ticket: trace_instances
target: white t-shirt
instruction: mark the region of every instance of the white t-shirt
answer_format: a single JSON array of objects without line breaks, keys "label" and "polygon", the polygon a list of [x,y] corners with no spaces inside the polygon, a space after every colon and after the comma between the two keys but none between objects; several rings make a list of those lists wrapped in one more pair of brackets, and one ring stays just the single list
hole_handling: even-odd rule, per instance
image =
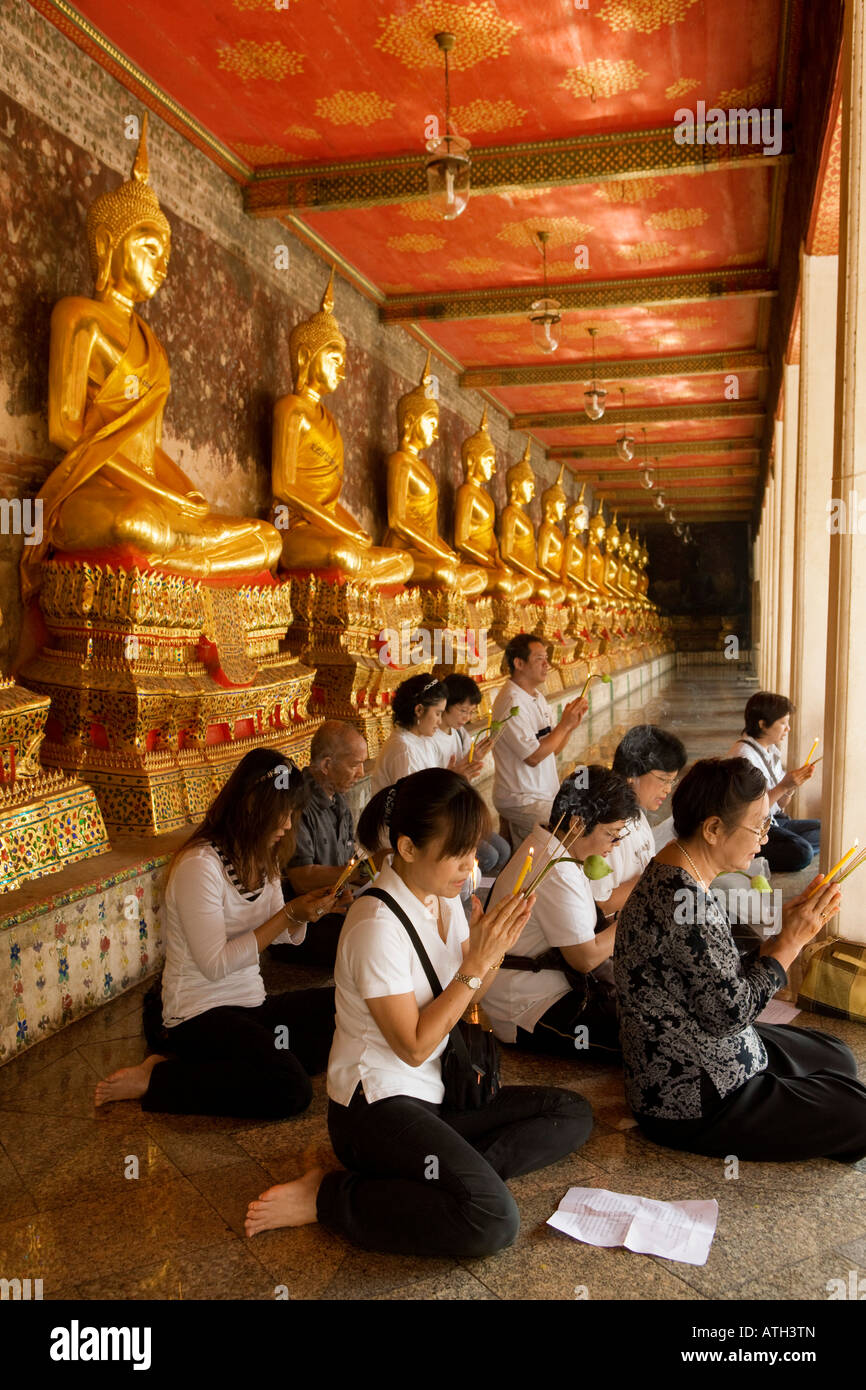
[{"label": "white t-shirt", "polygon": [[[165,895],[165,962],[162,987],[164,1024],[169,1028],[218,1006],[256,1007],[264,1002],[266,994],[259,966],[259,952],[254,930],[273,917],[284,904],[280,879],[269,880],[255,901],[250,902],[234,887],[214,847],[203,843],[184,852],[171,873]],[[306,926],[281,933],[276,942],[300,945],[306,936]]]},{"label": "white t-shirt", "polygon": [[[767,785],[767,789],[770,793],[785,776],[785,770],[778,745],[762,746],[756,747],[754,743],[747,741],[745,737],[740,737],[724,757],[728,758],[743,757],[761,771]],[[775,814],[781,810],[777,803],[773,803],[770,809],[775,823]]]},{"label": "white t-shirt", "polygon": [[[349,908],[340,937],[334,975],[336,987],[336,1028],[328,1065],[327,1088],[330,1099],[347,1106],[360,1082],[369,1104],[399,1094],[441,1104],[444,1094],[439,1058],[447,1043],[447,1034],[420,1067],[413,1067],[396,1056],[378,1027],[365,1000],[413,992],[420,1010],[434,997],[417,952],[402,923],[386,905],[365,893]],[[406,911],[444,988],[450,983],[463,961],[462,943],[470,933],[459,898],[438,900],[447,935],[443,943],[434,916],[406,886],[388,862],[376,878],[376,887],[388,892]]]},{"label": "white t-shirt", "polygon": [[402,728],[395,728],[379,752],[371,776],[372,793],[376,794],[381,789],[392,785],[399,779],[414,772],[441,765],[439,748],[433,736],[424,736]]},{"label": "white t-shirt", "polygon": [[463,728],[447,728],[441,727],[434,731],[433,737],[438,755],[438,765],[447,768],[451,765],[452,757],[458,762],[468,755],[470,748],[470,739]]},{"label": "white t-shirt", "polygon": [[509,679],[496,697],[493,709],[494,720],[505,717],[513,706],[518,706],[520,712],[506,723],[493,749],[495,772],[493,791],[493,805],[507,817],[508,811],[531,807],[537,803],[546,803],[549,809],[558,791],[560,783],[555,754],[549,754],[533,767],[526,764],[525,758],[537,751],[540,729],[550,732],[554,725],[554,716],[545,698],[541,693],[530,694]]},{"label": "white t-shirt", "polygon": [[[509,954],[536,957],[550,948],[581,944],[594,938],[597,919],[596,905],[587,879],[581,866],[567,862],[550,871],[537,890],[537,900],[530,919]],[[497,1035],[503,1042],[515,1042],[517,1025],[530,1032],[544,1013],[571,989],[566,976],[560,970],[522,971],[499,969],[482,1002]],[[530,847],[534,849],[532,876],[551,859],[563,854],[561,842],[541,826],[535,826],[495,881],[490,903],[491,907],[512,892]]]},{"label": "white t-shirt", "polygon": [[591,889],[595,900],[601,903],[605,902],[619,885],[642,873],[656,853],[654,833],[644,812],[640,810],[639,819],[627,823],[623,833],[623,838],[603,856],[611,869],[611,873],[603,878],[591,881]]}]

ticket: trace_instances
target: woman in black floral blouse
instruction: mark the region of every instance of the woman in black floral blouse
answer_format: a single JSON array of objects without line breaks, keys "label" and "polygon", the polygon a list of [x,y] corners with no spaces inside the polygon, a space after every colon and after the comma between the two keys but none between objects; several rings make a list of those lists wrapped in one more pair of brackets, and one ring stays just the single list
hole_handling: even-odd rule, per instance
[{"label": "woman in black floral blouse", "polygon": [[676,838],[651,861],[620,914],[613,962],[621,1013],[621,1035],[628,1101],[645,1134],[663,1145],[705,1154],[775,1161],[827,1156],[852,1163],[866,1156],[866,1087],[858,1081],[855,1057],[839,1039],[818,1030],[754,1024],[771,997],[787,982],[787,968],[839,907],[841,890],[829,884],[807,899],[811,887],[783,908],[781,934],[764,941],[757,953],[741,961],[725,914],[708,889],[718,873],[746,869],[766,838],[769,821],[765,779],[748,761],[706,759],[695,764],[675,792],[672,805]]}]

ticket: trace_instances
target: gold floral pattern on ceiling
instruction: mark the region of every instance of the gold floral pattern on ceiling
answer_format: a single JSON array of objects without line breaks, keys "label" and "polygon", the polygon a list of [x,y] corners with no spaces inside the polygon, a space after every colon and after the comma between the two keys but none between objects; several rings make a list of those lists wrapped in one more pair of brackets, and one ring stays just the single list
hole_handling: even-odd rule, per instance
[{"label": "gold floral pattern on ceiling", "polygon": [[285,128],[283,133],[295,139],[303,141],[314,141],[320,138],[319,132],[309,127],[301,125],[294,124]]},{"label": "gold floral pattern on ceiling", "polygon": [[771,100],[773,93],[773,85],[771,79],[765,77],[742,88],[729,89],[721,92],[716,99],[715,106],[723,108],[734,108],[749,107],[762,104]]},{"label": "gold floral pattern on ceiling", "polygon": [[762,251],[754,251],[752,252],[740,252],[730,255],[726,258],[725,265],[732,266],[741,265],[745,265],[758,262],[764,257]]},{"label": "gold floral pattern on ceiling", "polygon": [[838,254],[839,244],[840,207],[841,141],[841,112],[834,128],[825,172],[818,195],[818,207],[810,251],[816,255]]},{"label": "gold floral pattern on ceiling", "polygon": [[595,194],[612,204],[633,204],[653,199],[663,191],[665,186],[663,181],[651,177],[614,181],[596,187]]},{"label": "gold floral pattern on ceiling", "polygon": [[537,197],[547,196],[553,191],[552,187],[535,187],[527,188],[520,186],[511,186],[500,190],[497,196],[507,201],[518,200],[528,200]]},{"label": "gold floral pattern on ceiling", "polygon": [[316,115],[336,125],[355,125],[367,127],[379,121],[389,119],[394,111],[394,103],[374,92],[340,90],[329,96],[318,98],[315,104]]},{"label": "gold floral pattern on ceiling", "polygon": [[389,237],[387,243],[389,248],[398,252],[425,253],[439,250],[447,244],[444,238],[433,234],[407,233],[401,235]]},{"label": "gold floral pattern on ceiling", "polygon": [[673,208],[666,211],[660,211],[652,214],[645,219],[646,225],[654,230],[680,230],[700,226],[708,220],[709,215],[704,208]]},{"label": "gold floral pattern on ceiling", "polygon": [[526,219],[520,222],[509,222],[496,233],[497,239],[505,241],[515,247],[522,248],[528,245],[538,246],[536,237],[538,231],[543,230],[549,233],[548,246],[553,247],[563,245],[571,241],[582,238],[592,231],[592,227],[575,217],[539,217]]},{"label": "gold floral pattern on ceiling", "polygon": [[520,334],[514,329],[503,329],[501,330],[493,330],[478,334],[478,341],[485,343],[514,343],[519,341]]},{"label": "gold floral pattern on ceiling", "polygon": [[376,48],[395,58],[408,68],[443,67],[442,55],[432,36],[437,32],[452,32],[456,38],[456,46],[448,58],[451,71],[465,70],[484,60],[508,54],[511,39],[519,30],[519,26],[501,17],[493,0],[475,0],[471,3],[450,3],[446,0],[422,0],[406,14],[380,17],[378,22],[383,31],[375,43]]},{"label": "gold floral pattern on ceiling", "polygon": [[261,43],[250,40],[239,40],[238,42],[219,51],[218,64],[221,69],[234,73],[242,82],[258,79],[280,82],[284,77],[301,74],[306,56],[290,50],[279,40]]},{"label": "gold floral pattern on ceiling", "polygon": [[608,24],[614,32],[631,31],[647,34],[652,33],[665,25],[672,25],[682,21],[698,0],[606,0],[598,13],[598,17]]},{"label": "gold floral pattern on ceiling", "polygon": [[681,329],[690,330],[698,330],[716,326],[716,320],[714,316],[710,315],[691,314],[680,317],[676,321],[676,327]]},{"label": "gold floral pattern on ceiling", "polygon": [[671,244],[664,241],[642,241],[631,245],[623,246],[616,246],[617,254],[624,259],[638,263],[664,259],[676,253],[676,248]]},{"label": "gold floral pattern on ceiling", "polygon": [[280,10],[287,10],[289,7],[289,0],[280,0],[280,4],[275,0],[232,0],[233,7],[241,11],[249,11],[257,9],[266,10],[274,13]]},{"label": "gold floral pattern on ceiling", "polygon": [[525,109],[519,107],[508,98],[495,101],[479,98],[467,104],[453,108],[455,128],[468,134],[479,132],[496,132],[521,125],[527,113]]},{"label": "gold floral pattern on ceiling", "polygon": [[590,339],[587,333],[587,328],[591,326],[596,328],[598,339],[612,338],[613,339],[626,338],[633,329],[633,325],[629,325],[613,320],[599,321],[589,320],[583,323],[567,323],[563,325],[562,335],[566,340],[584,342],[587,346],[588,356],[590,352]]},{"label": "gold floral pattern on ceiling", "polygon": [[274,144],[252,144],[244,142],[235,142],[233,147],[249,164],[287,163],[300,160],[302,156],[286,150],[282,147]]},{"label": "gold floral pattern on ceiling", "polygon": [[684,95],[700,86],[700,80],[696,78],[680,77],[673,83],[665,88],[664,94],[666,98],[672,100]]},{"label": "gold floral pattern on ceiling", "polygon": [[420,199],[407,203],[398,205],[396,210],[399,214],[417,222],[432,221],[441,222],[442,218],[441,210],[436,207],[431,201],[424,199]]},{"label": "gold floral pattern on ceiling", "polygon": [[480,275],[492,273],[502,269],[501,263],[497,258],[465,256],[459,259],[453,260],[448,263],[449,269],[460,274],[473,274]]},{"label": "gold floral pattern on ceiling", "polygon": [[559,86],[567,89],[575,98],[588,98],[593,101],[600,97],[609,98],[624,92],[636,91],[649,73],[631,60],[596,59],[586,65],[569,69]]}]

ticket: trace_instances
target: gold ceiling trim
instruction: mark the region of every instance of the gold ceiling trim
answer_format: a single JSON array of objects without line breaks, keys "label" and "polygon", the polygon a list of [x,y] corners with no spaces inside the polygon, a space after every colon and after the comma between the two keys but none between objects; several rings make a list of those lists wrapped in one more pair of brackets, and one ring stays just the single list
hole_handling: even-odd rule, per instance
[{"label": "gold ceiling trim", "polygon": [[[653,457],[683,457],[695,455],[714,455],[735,452],[758,453],[760,449],[760,440],[747,437],[742,439],[725,439],[648,442],[648,449]],[[590,445],[580,446],[558,445],[549,447],[548,456],[551,460],[580,462],[584,466],[573,468],[575,472],[594,472],[594,465],[610,461],[609,449],[602,445]],[[634,462],[624,466],[629,468],[634,467]]]},{"label": "gold ceiling trim", "polygon": [[[768,367],[767,355],[748,350],[671,357],[598,361],[594,373],[596,381],[709,375],[746,371],[767,371]],[[579,361],[521,366],[487,366],[470,368],[462,373],[459,385],[465,388],[501,387],[527,385],[583,384],[594,372],[591,357]]]},{"label": "gold ceiling trim", "polygon": [[565,428],[594,429],[609,427],[618,430],[621,422],[630,425],[673,421],[749,419],[765,419],[766,408],[758,401],[735,401],[631,408],[625,411],[620,409],[605,416],[603,422],[589,420],[582,409],[562,412],[529,412],[514,415],[510,428],[517,430]]},{"label": "gold ceiling trim", "polygon": [[[714,169],[767,168],[790,161],[793,151],[791,128],[784,127],[781,153],[766,156],[761,148],[725,142],[713,145],[676,143],[673,125],[634,132],[599,133],[550,141],[525,142],[472,148],[472,193],[503,193],[516,186],[526,189],[589,184],[640,177],[706,173]],[[291,211],[331,211],[390,205],[428,197],[423,150],[411,153],[367,159],[285,165],[255,170],[244,191],[244,208],[252,216],[272,216]]]},{"label": "gold ceiling trim", "polygon": [[[547,290],[560,302],[561,308],[587,311],[615,307],[646,307],[743,297],[771,298],[778,293],[776,273],[763,267],[654,277],[626,277],[582,283],[550,283]],[[443,293],[389,296],[379,312],[382,322],[396,324],[421,321],[515,316],[526,317],[534,291],[532,287],[523,285],[466,291],[447,291]]]}]

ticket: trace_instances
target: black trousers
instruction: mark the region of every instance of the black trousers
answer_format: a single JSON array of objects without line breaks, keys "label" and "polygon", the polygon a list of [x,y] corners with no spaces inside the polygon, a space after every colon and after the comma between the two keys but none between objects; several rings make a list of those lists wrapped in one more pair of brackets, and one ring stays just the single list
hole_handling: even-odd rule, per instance
[{"label": "black trousers", "polygon": [[519,1228],[519,1212],[505,1180],[549,1165],[582,1146],[592,1130],[592,1108],[584,1098],[568,1089],[537,1087],[504,1087],[492,1102],[478,1110],[458,1113],[412,1097],[396,1096],[369,1105],[359,1085],[348,1107],[330,1102],[328,1124],[334,1151],[350,1172],[326,1174],[317,1198],[318,1219],[324,1226],[360,1246],[382,1252],[424,1256],[479,1257],[499,1251],[514,1242]]},{"label": "black trousers", "polygon": [[345,919],[345,914],[332,913],[324,916],[317,922],[309,924],[304,942],[299,947],[288,944],[276,945],[269,948],[269,955],[284,964],[322,967],[333,971],[339,938]]},{"label": "black trousers", "polygon": [[322,988],[274,994],[258,1007],[219,1006],[169,1029],[170,1045],[177,1055],[155,1066],[141,1107],[149,1111],[283,1119],[307,1109],[313,1096],[310,1076],[325,1070],[335,1025],[334,988]]},{"label": "black trousers", "polygon": [[767,842],[760,852],[766,859],[772,872],[795,872],[809,866],[820,847],[820,820],[798,820],[777,814],[776,824],[770,827]]},{"label": "black trousers", "polygon": [[732,1156],[755,1161],[789,1161],[825,1157],[853,1163],[866,1156],[866,1087],[857,1078],[857,1062],[847,1045],[823,1031],[782,1026],[758,1025],[756,1030],[764,1042],[768,1056],[768,1068],[722,1100],[708,1101],[701,1119],[675,1121],[635,1115],[648,1138],[669,1147],[712,1156]]},{"label": "black trousers", "polygon": [[[600,997],[591,994],[584,1008],[582,996],[571,991],[547,1009],[530,1033],[518,1026],[516,1045],[529,1051],[578,1059],[606,1054],[612,1060],[620,1057],[619,1027],[614,998]],[[579,1027],[586,1027],[586,1047],[578,1046],[584,1035],[577,1036]]]}]

